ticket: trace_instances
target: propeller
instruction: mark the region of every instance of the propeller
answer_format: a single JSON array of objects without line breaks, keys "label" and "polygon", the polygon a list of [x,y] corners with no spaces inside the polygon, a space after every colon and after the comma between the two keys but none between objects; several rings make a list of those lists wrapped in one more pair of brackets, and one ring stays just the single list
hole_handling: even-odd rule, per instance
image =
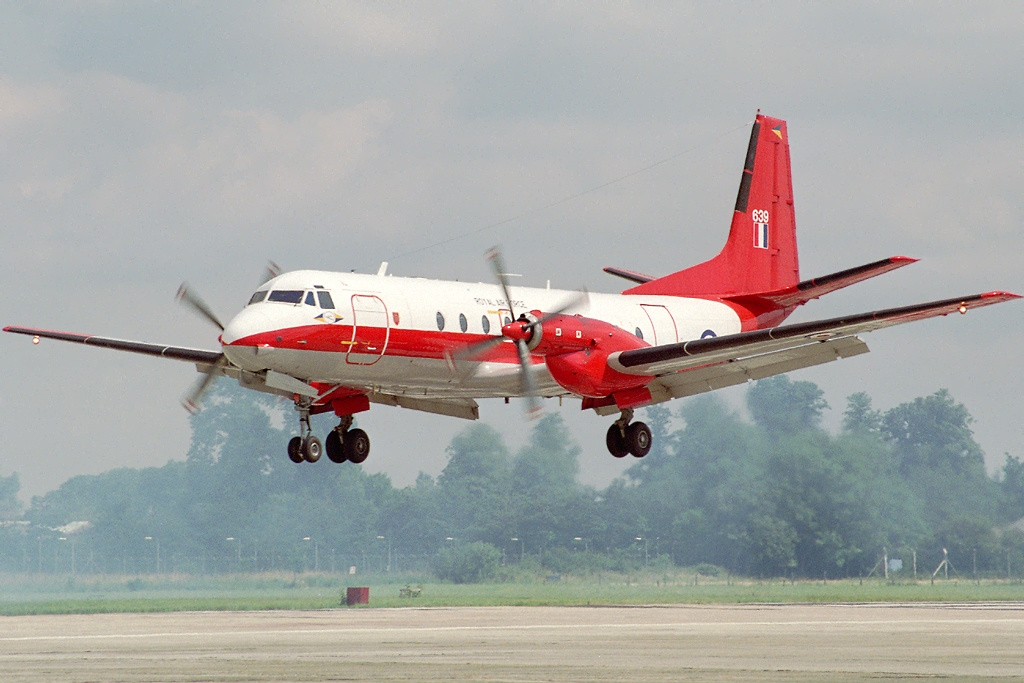
[{"label": "propeller", "polygon": [[[199,370],[203,374],[182,397],[181,404],[193,415],[199,411],[202,398],[211,386],[215,377],[222,374],[229,362],[223,352],[207,370]],[[186,282],[182,282],[176,295],[176,300],[192,310],[223,332],[225,326],[204,300]],[[282,273],[282,268],[274,262],[268,260],[260,281],[260,285],[264,284]]]},{"label": "propeller", "polygon": [[[200,370],[202,376],[195,381],[191,387],[181,399],[182,406],[191,414],[196,414],[200,409],[202,398],[211,386],[214,379],[228,363],[226,356],[222,353],[208,370]],[[176,300],[190,309],[214,325],[223,332],[225,328],[222,322],[205,302],[187,283],[183,282],[176,295]]]},{"label": "propeller", "polygon": [[261,285],[278,276],[283,272],[283,269],[277,264],[274,261],[268,260],[259,283]]},{"label": "propeller", "polygon": [[187,282],[183,282],[179,288],[175,299],[180,303],[192,309],[217,327],[223,332],[225,328],[223,324],[201,297],[190,288]]},{"label": "propeller", "polygon": [[513,321],[501,327],[501,334],[489,339],[466,346],[455,355],[455,359],[467,359],[478,357],[488,350],[508,340],[515,343],[520,365],[520,380],[521,392],[527,400],[527,415],[531,418],[538,416],[541,408],[535,379],[531,371],[530,351],[529,344],[536,329],[541,327],[546,321],[588,300],[588,294],[585,289],[566,301],[555,310],[547,313],[540,318],[530,319],[524,314],[516,317],[508,284],[507,273],[502,255],[498,247],[492,247],[486,254],[501,288]]},{"label": "propeller", "polygon": [[208,371],[201,371],[201,376],[197,379],[186,393],[182,397],[180,401],[182,405],[189,413],[194,415],[200,411],[202,399],[212,384],[213,380],[222,373],[220,371],[228,364],[228,360],[222,353]]}]

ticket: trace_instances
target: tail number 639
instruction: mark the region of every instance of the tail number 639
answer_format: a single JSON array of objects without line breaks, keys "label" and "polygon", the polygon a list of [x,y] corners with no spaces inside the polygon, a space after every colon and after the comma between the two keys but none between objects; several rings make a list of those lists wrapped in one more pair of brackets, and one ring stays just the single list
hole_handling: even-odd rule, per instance
[{"label": "tail number 639", "polygon": [[758,223],[769,223],[769,210],[752,210],[752,218],[753,222]]}]

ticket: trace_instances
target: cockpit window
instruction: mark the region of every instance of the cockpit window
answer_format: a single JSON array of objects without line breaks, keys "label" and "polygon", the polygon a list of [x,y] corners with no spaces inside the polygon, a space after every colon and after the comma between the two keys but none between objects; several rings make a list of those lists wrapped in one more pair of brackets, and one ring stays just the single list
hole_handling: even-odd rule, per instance
[{"label": "cockpit window", "polygon": [[328,292],[324,291],[318,291],[317,294],[321,308],[331,310],[335,308],[332,298]]},{"label": "cockpit window", "polygon": [[302,302],[304,294],[303,290],[276,290],[271,292],[266,301],[294,304],[298,304]]},{"label": "cockpit window", "polygon": [[316,306],[315,298],[313,292],[307,292],[305,299],[305,304],[311,306]]},{"label": "cockpit window", "polygon": [[261,290],[255,292],[252,296],[247,305],[250,305],[261,302],[266,298],[267,292],[266,290]]}]

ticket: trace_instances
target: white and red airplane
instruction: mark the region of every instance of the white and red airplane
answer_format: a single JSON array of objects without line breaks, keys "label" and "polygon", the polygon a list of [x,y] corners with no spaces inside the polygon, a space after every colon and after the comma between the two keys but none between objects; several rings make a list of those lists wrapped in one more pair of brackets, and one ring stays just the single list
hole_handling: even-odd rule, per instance
[{"label": "white and red airplane", "polygon": [[[203,375],[182,403],[194,410],[213,377],[227,375],[244,387],[289,397],[300,415],[300,433],[286,448],[293,462],[316,462],[324,449],[333,462],[364,462],[370,446],[366,432],[352,428],[353,416],[376,403],[477,420],[479,398],[525,396],[533,413],[540,397],[576,398],[600,415],[621,414],[606,433],[612,455],[644,457],[651,448],[651,429],[632,418],[634,409],[868,352],[858,333],[1020,298],[1008,292],[991,292],[805,323],[780,325],[797,306],[830,292],[915,262],[899,255],[811,280],[800,281],[786,122],[758,114],[752,130],[727,244],[714,259],[660,278],[610,267],[604,270],[636,283],[619,294],[596,294],[509,286],[499,252],[489,253],[499,286],[387,276],[385,263],[376,275],[303,270],[276,275],[257,289],[246,306],[226,326],[183,284],[178,297],[222,329],[219,352],[20,327],[4,327],[7,332],[68,341],[192,362]],[[311,432],[309,415],[333,411],[341,420],[322,443]]]}]

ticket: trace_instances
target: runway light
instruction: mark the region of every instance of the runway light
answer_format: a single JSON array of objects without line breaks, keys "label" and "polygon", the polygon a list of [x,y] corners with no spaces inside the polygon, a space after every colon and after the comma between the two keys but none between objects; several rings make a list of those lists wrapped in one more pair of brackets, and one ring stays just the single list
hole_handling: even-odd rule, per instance
[{"label": "runway light", "polygon": [[33,344],[38,345],[40,342],[40,337],[37,335],[33,337],[32,342]]}]

